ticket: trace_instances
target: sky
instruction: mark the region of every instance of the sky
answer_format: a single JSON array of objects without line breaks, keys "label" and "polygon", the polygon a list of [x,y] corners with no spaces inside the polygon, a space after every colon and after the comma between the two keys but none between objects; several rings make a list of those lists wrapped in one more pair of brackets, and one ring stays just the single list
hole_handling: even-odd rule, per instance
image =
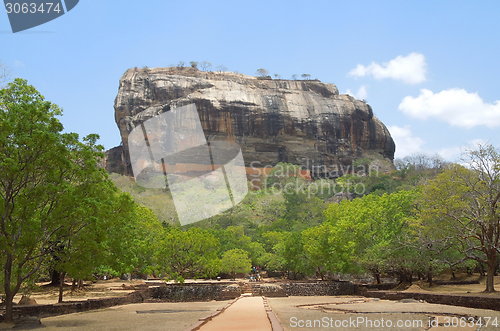
[{"label": "sky", "polygon": [[180,61],[208,61],[215,67],[222,65],[232,71],[254,76],[260,67],[285,78],[307,74],[324,82],[336,84],[341,94],[349,93],[371,105],[375,115],[387,126],[396,144],[396,157],[401,158],[416,153],[441,154],[447,161],[456,161],[462,151],[479,143],[488,143],[500,148],[500,1],[260,1],[114,1],[80,0],[76,7],[57,19],[25,31],[12,33],[6,11],[0,14],[0,60],[11,70],[11,78],[22,77],[37,88],[46,98],[65,109],[61,120],[67,132],[76,132],[83,136],[92,133],[100,134],[100,143],[107,149],[119,145],[121,140],[114,118],[113,102],[118,90],[119,79],[128,68],[176,66]]}]

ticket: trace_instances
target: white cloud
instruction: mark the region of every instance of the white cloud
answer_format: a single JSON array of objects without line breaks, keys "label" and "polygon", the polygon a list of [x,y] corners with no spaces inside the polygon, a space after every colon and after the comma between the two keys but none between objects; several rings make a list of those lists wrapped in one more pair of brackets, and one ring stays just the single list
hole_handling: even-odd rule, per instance
[{"label": "white cloud", "polygon": [[416,153],[423,152],[422,146],[425,142],[424,140],[418,137],[414,137],[408,125],[401,127],[395,125],[393,126],[389,126],[388,128],[394,141],[396,145],[396,149],[395,158],[403,158],[412,154]]},{"label": "white cloud", "polygon": [[436,118],[448,123],[453,126],[468,128],[472,128],[476,126],[484,125],[491,128],[500,126],[500,101],[498,100],[493,104],[485,103],[477,93],[470,93],[463,89],[454,88],[435,93],[427,89],[421,89],[419,97],[406,96],[401,102],[398,109],[410,117],[421,119],[426,119],[431,117]]},{"label": "white cloud", "polygon": [[467,148],[472,149],[476,149],[480,146],[482,146],[490,144],[490,142],[486,140],[479,138],[477,139],[473,139],[475,140],[468,141],[468,145]]},{"label": "white cloud", "polygon": [[[423,153],[431,156],[437,154],[438,154],[445,160],[451,162],[459,162],[463,154],[470,150],[477,150],[480,145],[484,146],[490,143],[489,141],[482,139],[475,139],[467,141],[465,144],[458,146],[445,147],[438,150],[432,150],[421,148],[425,143],[425,141],[419,137],[414,137],[408,124],[403,127],[394,125],[388,127],[392,137],[394,139],[396,146],[395,158],[403,158],[415,154]],[[465,163],[461,163],[460,164],[465,165]]]},{"label": "white cloud", "polygon": [[426,71],[427,64],[425,61],[425,55],[418,53],[411,53],[406,56],[398,56],[387,63],[379,64],[373,61],[370,65],[366,66],[359,64],[347,74],[350,76],[359,77],[363,77],[371,74],[375,79],[380,80],[386,78],[390,78],[401,81],[407,84],[417,84],[426,80]]},{"label": "white cloud", "polygon": [[359,100],[366,100],[367,98],[367,85],[362,85],[356,94],[353,94],[350,89],[347,89],[346,94],[350,95],[354,97]]},{"label": "white cloud", "polygon": [[15,59],[14,66],[17,67],[25,67],[25,64],[20,61],[16,60]]},{"label": "white cloud", "polygon": [[463,154],[470,150],[477,150],[480,145],[483,146],[489,144],[489,141],[482,139],[475,139],[468,141],[465,145],[459,146],[455,146],[441,149],[436,152],[446,160],[452,162],[458,162],[464,166],[468,166],[467,163],[460,160]]},{"label": "white cloud", "polygon": [[437,151],[437,155],[438,154],[448,161],[455,161],[462,154],[463,148],[458,146],[453,146],[455,147],[450,147],[442,148]]}]

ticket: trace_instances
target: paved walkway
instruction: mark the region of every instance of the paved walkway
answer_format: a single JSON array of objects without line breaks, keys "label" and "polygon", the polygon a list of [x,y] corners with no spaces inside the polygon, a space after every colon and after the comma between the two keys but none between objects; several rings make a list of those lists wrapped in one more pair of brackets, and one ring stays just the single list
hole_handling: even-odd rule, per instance
[{"label": "paved walkway", "polygon": [[250,297],[244,296],[233,304],[222,313],[214,318],[198,330],[202,331],[273,331],[267,315],[262,297]]}]

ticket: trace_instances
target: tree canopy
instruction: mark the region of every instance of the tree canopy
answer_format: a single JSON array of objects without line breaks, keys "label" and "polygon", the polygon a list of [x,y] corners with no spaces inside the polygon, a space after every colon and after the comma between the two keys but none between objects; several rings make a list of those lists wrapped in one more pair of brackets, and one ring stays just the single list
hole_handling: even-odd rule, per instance
[{"label": "tree canopy", "polygon": [[429,231],[428,235],[434,239],[448,250],[456,250],[464,256],[458,263],[465,259],[472,259],[488,265],[486,292],[494,292],[494,278],[497,257],[500,251],[500,153],[492,146],[479,146],[478,150],[470,150],[465,154],[464,165],[455,164],[451,166],[426,185],[424,191],[422,212],[423,224],[428,228],[440,229],[437,231]]},{"label": "tree canopy", "polygon": [[107,180],[107,174],[97,166],[98,159],[101,155],[102,147],[96,145],[96,135],[90,135],[80,142],[77,135],[72,133],[62,133],[63,127],[56,116],[63,114],[60,108],[48,101],[32,86],[22,79],[16,79],[0,92],[0,194],[3,203],[0,204],[0,239],[1,261],[4,272],[4,287],[7,304],[7,319],[11,319],[12,298],[19,290],[23,282],[31,278],[41,267],[47,256],[61,247],[61,242],[66,241],[66,247],[71,237],[96,220],[101,212],[99,200],[115,187]]},{"label": "tree canopy", "polygon": [[63,133],[63,127],[58,118],[63,113],[58,106],[48,101],[32,86],[22,79],[16,79],[0,92],[0,264],[3,272],[2,279],[6,305],[6,321],[12,321],[12,299],[24,283],[37,277],[39,272],[49,263],[63,274],[67,273],[76,278],[87,276],[100,266],[107,265],[119,272],[132,269],[132,257],[121,250],[119,255],[118,241],[125,238],[125,224],[136,217],[132,199],[119,191],[109,179],[106,172],[98,164],[103,156],[103,147],[96,144],[98,136],[90,134],[81,141],[76,133]]},{"label": "tree canopy", "polygon": [[235,273],[245,273],[249,272],[252,266],[250,259],[247,252],[241,249],[236,248],[225,252],[221,260],[222,271],[229,274],[234,278]]}]

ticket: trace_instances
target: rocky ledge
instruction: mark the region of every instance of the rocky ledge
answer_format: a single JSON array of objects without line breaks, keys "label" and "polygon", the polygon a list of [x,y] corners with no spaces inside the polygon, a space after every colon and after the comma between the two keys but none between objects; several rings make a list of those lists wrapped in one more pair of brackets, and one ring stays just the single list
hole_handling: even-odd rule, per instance
[{"label": "rocky ledge", "polygon": [[112,150],[107,157],[114,162],[108,162],[107,169],[131,175],[130,158],[128,151],[128,135],[136,126],[161,113],[192,103],[196,105],[205,135],[210,139],[225,139],[237,142],[242,150],[246,166],[259,168],[276,165],[280,161],[304,166],[315,175],[326,175],[333,170],[344,169],[356,159],[368,156],[393,161],[395,144],[386,126],[374,116],[369,105],[348,95],[341,95],[335,85],[313,80],[287,80],[263,79],[230,72],[203,72],[193,68],[128,69],[120,80],[118,94],[115,100],[115,119],[121,134],[123,146]]}]

